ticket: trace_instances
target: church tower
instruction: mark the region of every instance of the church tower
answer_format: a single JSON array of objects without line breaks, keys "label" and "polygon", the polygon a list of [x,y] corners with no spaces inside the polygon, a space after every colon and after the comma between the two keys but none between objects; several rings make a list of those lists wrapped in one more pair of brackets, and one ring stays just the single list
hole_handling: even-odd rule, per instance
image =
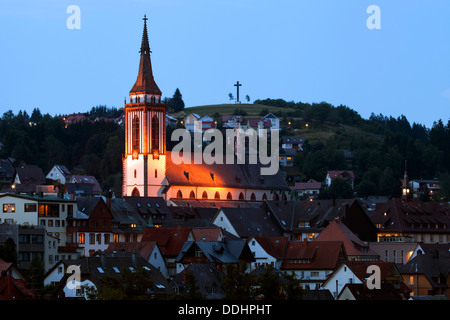
[{"label": "church tower", "polygon": [[140,61],[137,79],[129,94],[129,102],[125,101],[124,111],[125,119],[125,151],[123,159],[123,181],[122,196],[162,196],[162,192],[166,184],[166,128],[165,124],[166,110],[165,104],[161,102],[161,92],[156,83],[153,76],[150,55],[150,50],[147,31],[147,19],[144,15],[144,25],[140,53]]}]

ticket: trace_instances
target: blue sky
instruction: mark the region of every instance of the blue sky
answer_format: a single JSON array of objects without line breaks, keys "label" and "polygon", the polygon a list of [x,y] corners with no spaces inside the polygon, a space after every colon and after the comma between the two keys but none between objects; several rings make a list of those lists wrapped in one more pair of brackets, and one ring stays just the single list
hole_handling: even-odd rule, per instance
[{"label": "blue sky", "polygon": [[[103,105],[121,107],[137,76],[144,13],[147,15],[154,77],[164,96],[169,97],[179,88],[187,107],[208,104],[229,103],[228,92],[236,93],[234,83],[239,80],[243,85],[240,89],[241,102],[247,94],[252,99],[279,98],[310,103],[325,101],[336,106],[342,104],[354,109],[365,119],[372,113],[397,117],[404,114],[411,123],[416,122],[431,127],[434,121],[441,119],[446,123],[450,115],[450,1],[446,0],[307,0],[151,0],[127,0],[91,1],[71,0],[10,1],[0,0],[0,112],[25,110],[29,113],[36,107],[52,115],[88,111],[92,106]],[[381,29],[368,30],[366,22],[371,15],[365,11],[371,4],[380,7]],[[71,4],[80,7],[80,29],[69,29],[65,23],[71,14],[66,11]]]}]

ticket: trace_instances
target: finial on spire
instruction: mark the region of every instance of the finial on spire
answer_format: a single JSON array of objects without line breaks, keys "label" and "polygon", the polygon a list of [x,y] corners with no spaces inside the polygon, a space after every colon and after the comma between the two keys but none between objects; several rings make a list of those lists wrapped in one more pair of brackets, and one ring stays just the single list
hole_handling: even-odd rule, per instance
[{"label": "finial on spire", "polygon": [[148,19],[144,13],[144,18],[141,20],[144,20],[144,25],[143,30],[142,41],[141,46],[140,53],[148,54],[151,53],[149,46],[148,35],[147,30],[147,26],[146,22]]}]

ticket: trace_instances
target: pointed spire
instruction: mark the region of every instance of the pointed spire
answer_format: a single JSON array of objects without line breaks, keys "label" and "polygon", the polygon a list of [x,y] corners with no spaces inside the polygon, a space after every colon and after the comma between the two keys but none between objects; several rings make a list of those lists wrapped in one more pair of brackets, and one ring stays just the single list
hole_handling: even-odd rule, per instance
[{"label": "pointed spire", "polygon": [[143,92],[152,94],[161,95],[161,92],[153,78],[150,54],[151,53],[149,45],[147,29],[147,22],[148,18],[144,14],[144,25],[141,45],[140,52],[140,60],[138,76],[136,81],[130,92],[130,93],[139,92]]},{"label": "pointed spire", "polygon": [[408,184],[409,184],[407,170],[407,160],[405,160],[405,169],[403,181],[403,187],[409,187]]}]

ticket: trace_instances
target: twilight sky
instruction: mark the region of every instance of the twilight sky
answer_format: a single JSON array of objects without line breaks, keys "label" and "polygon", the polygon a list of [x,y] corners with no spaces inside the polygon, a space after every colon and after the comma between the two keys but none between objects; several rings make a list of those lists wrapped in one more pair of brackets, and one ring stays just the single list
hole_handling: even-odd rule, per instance
[{"label": "twilight sky", "polygon": [[[121,107],[137,76],[144,13],[148,18],[149,37],[154,77],[165,97],[171,97],[176,88],[180,89],[187,107],[209,104],[229,103],[228,92],[236,93],[233,83],[241,82],[240,101],[248,94],[252,100],[269,98],[308,102],[328,102],[336,106],[343,104],[355,110],[366,119],[373,113],[397,117],[404,114],[411,123],[416,122],[431,127],[434,121],[441,119],[446,123],[450,115],[450,1],[446,0],[160,0],[30,0],[0,1],[0,116],[8,110],[25,110],[30,114],[35,107],[51,115],[85,112],[97,105]],[[367,10],[370,5],[378,5],[381,29],[368,29],[366,21],[377,17]],[[70,29],[74,12],[66,9],[75,4],[80,10],[80,29]]]}]

